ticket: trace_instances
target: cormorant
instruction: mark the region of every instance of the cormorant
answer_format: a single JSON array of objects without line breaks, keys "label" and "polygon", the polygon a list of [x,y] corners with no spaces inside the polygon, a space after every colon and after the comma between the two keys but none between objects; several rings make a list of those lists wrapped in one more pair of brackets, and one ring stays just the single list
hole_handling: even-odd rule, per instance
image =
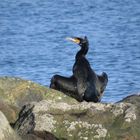
[{"label": "cormorant", "polygon": [[69,78],[58,75],[54,75],[51,80],[50,88],[52,88],[63,92],[64,93],[73,97],[79,101],[84,101],[82,100],[88,101],[99,102],[108,82],[108,77],[106,73],[104,72],[103,71],[102,75],[97,75],[92,69],[88,61],[85,56],[87,54],[89,45],[87,37],[81,38],[77,37],[74,37],[70,38],[66,38],[69,40],[78,44],[81,48],[76,55],[75,60],[75,62],[73,68],[73,75],[70,77]]}]

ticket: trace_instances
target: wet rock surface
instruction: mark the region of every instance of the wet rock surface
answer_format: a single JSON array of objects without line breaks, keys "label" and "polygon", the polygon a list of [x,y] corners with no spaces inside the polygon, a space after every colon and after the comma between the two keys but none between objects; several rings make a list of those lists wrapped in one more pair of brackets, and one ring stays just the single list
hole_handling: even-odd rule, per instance
[{"label": "wet rock surface", "polygon": [[19,78],[2,77],[0,80],[0,98],[1,96],[0,105],[0,109],[4,114],[7,118],[10,123],[12,123],[18,119],[18,114],[21,109],[23,105],[28,106],[28,104],[34,106],[32,113],[34,114],[34,118],[35,126],[31,134],[25,135],[20,138],[25,139],[47,139],[51,140],[56,139],[79,140],[97,140],[95,139],[104,140],[139,140],[140,136],[140,121],[139,123],[140,115],[140,94],[130,96],[117,103],[91,103],[85,102],[79,103],[74,99],[67,96],[62,93],[37,84],[30,81],[23,80]]}]

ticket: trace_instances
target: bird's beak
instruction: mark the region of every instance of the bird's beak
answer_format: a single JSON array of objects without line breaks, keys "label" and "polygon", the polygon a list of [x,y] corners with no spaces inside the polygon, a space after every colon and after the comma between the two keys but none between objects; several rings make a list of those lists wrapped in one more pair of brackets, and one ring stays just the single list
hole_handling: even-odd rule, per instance
[{"label": "bird's beak", "polygon": [[80,40],[76,38],[67,37],[66,40],[68,40],[73,42],[77,44],[81,43],[80,42]]}]

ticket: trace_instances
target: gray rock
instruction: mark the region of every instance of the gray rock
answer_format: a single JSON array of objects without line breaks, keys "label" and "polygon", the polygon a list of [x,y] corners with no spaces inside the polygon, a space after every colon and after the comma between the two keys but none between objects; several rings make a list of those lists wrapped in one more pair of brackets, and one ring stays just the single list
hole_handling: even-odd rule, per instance
[{"label": "gray rock", "polygon": [[68,101],[73,103],[77,101],[76,100],[69,97],[65,95],[60,92],[48,88],[35,83],[31,81],[25,80],[19,78],[11,77],[0,77],[0,99],[3,101],[20,108],[24,105],[33,101],[39,102],[40,101],[44,99],[49,99],[55,101]]},{"label": "gray rock", "polygon": [[[46,135],[49,135],[51,140],[51,136],[55,135],[58,139],[77,140],[97,140],[95,139],[104,140],[139,140],[140,136],[140,94],[130,96],[121,101],[117,103],[89,103],[85,102],[79,103],[74,99],[67,96],[62,93],[34,83],[30,81],[23,80],[18,78],[13,78],[5,77],[0,79],[0,94],[1,100],[11,106],[11,105],[20,108],[25,104],[29,103],[34,106],[33,112],[35,116],[35,121],[36,125],[33,133],[25,136],[27,138],[28,137],[34,139],[45,139]],[[4,114],[9,118],[8,117],[7,113]]]},{"label": "gray rock", "polygon": [[38,131],[45,130],[50,132],[56,135],[57,137],[62,138],[73,140],[77,139],[79,140],[88,139],[92,140],[97,139],[104,139],[123,140],[121,139],[134,140],[140,137],[140,134],[136,132],[140,132],[139,128],[140,122],[139,124],[140,115],[139,117],[140,110],[134,104],[122,102],[123,103],[110,104],[94,103],[90,103],[84,102],[75,104],[71,104],[64,102],[54,102],[50,100],[44,100],[37,103],[33,103],[35,106],[33,111],[35,115],[36,125],[35,130]]},{"label": "gray rock", "polygon": [[35,123],[35,117],[33,111],[32,111],[34,107],[34,105],[28,104],[29,105],[24,105],[19,113],[18,118],[15,122],[16,123],[12,123],[11,126],[22,140],[58,140],[54,135],[49,132],[45,131],[34,131],[34,129],[36,124]]},{"label": "gray rock", "polygon": [[13,130],[10,126],[8,121],[2,112],[0,110],[0,140],[21,140],[18,136]]}]

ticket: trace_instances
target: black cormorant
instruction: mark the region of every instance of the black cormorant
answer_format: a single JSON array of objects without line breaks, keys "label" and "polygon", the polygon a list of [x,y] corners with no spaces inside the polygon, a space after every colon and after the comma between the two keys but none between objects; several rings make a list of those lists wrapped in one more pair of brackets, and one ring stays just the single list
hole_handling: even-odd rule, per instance
[{"label": "black cormorant", "polygon": [[83,38],[75,37],[71,37],[73,38],[66,38],[69,40],[78,44],[81,48],[76,55],[75,59],[75,63],[73,67],[73,75],[70,77],[69,78],[58,75],[55,75],[52,77],[50,87],[57,90],[61,91],[64,93],[73,97],[79,101],[84,101],[82,100],[88,101],[99,102],[104,91],[106,87],[108,81],[108,77],[106,73],[104,71],[100,76],[95,73],[92,69],[88,61],[85,56],[87,54],[89,45],[87,37]]}]

